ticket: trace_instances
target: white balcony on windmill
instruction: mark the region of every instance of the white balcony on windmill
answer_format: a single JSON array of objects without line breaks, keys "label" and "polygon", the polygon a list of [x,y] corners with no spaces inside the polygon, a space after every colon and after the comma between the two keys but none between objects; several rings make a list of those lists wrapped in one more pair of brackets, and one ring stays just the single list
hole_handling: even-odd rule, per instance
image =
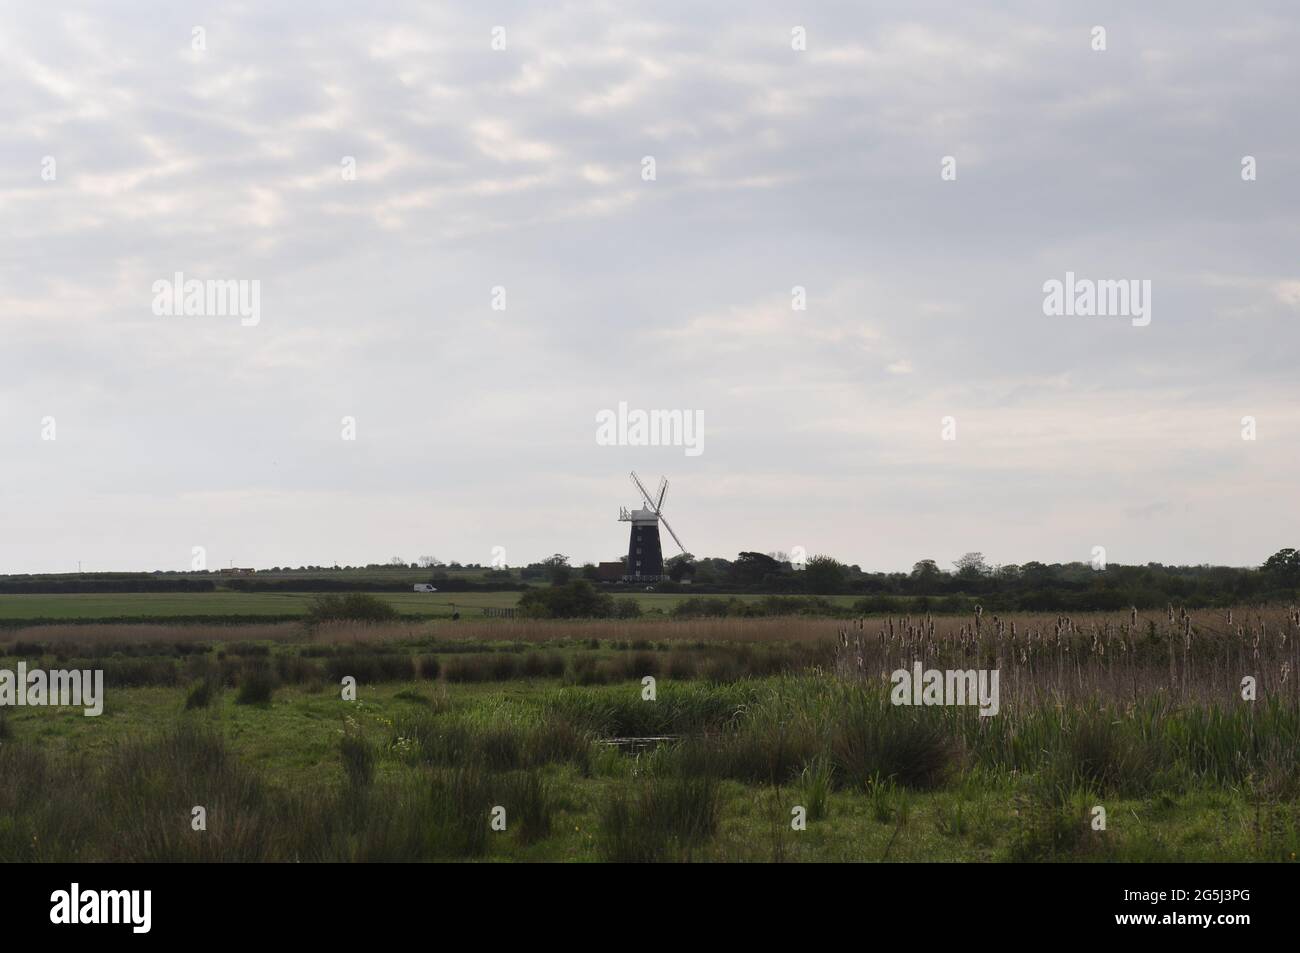
[{"label": "white balcony on windmill", "polygon": [[657,525],[659,521],[659,515],[653,510],[647,508],[643,508],[632,510],[625,507],[620,509],[620,515],[619,520],[631,522],[637,525]]}]

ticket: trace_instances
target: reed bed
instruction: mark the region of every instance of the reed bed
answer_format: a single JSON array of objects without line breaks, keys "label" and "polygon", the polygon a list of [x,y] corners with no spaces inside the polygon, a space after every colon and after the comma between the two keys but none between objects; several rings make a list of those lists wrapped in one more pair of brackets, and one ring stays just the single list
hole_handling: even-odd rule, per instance
[{"label": "reed bed", "polygon": [[[410,860],[439,858],[588,856],[619,861],[714,859],[727,850],[753,858],[753,842],[720,838],[738,816],[736,807],[770,800],[787,816],[793,797],[808,807],[811,824],[838,824],[851,815],[896,828],[900,850],[910,842],[909,814],[928,797],[929,820],[946,838],[995,840],[1004,859],[1105,859],[1119,849],[1088,833],[1087,809],[1115,798],[1143,798],[1150,807],[1184,797],[1251,810],[1255,827],[1232,848],[1236,859],[1286,859],[1300,843],[1295,804],[1300,791],[1300,706],[1294,696],[1243,703],[1185,704],[1169,693],[1122,704],[1080,699],[1068,705],[1046,696],[983,719],[970,707],[894,707],[885,680],[819,673],[715,683],[664,681],[653,705],[625,685],[549,687],[524,697],[512,692],[451,694],[444,685],[406,689],[396,696],[391,718],[344,714],[329,776],[306,784],[274,782],[264,759],[243,759],[231,747],[240,740],[206,711],[181,716],[155,736],[123,738],[95,754],[50,751],[21,728],[0,746],[0,860]],[[185,813],[194,802],[209,805],[209,837],[190,836]],[[487,810],[505,804],[512,819],[509,834],[489,841]],[[654,736],[659,744],[624,755],[610,740]],[[1148,858],[1165,860],[1157,843]]]},{"label": "reed bed", "polygon": [[1258,638],[1262,651],[1275,653],[1274,646],[1284,635],[1291,650],[1300,627],[1296,607],[1273,607],[1187,610],[1171,607],[1165,610],[1079,613],[1068,616],[1044,613],[1010,613],[999,616],[979,610],[973,615],[864,616],[849,621],[804,615],[781,617],[605,620],[539,620],[523,619],[400,621],[376,623],[326,622],[309,629],[293,622],[217,625],[195,624],[146,624],[44,625],[0,632],[0,643],[158,643],[267,641],[277,643],[341,644],[427,641],[441,643],[465,641],[536,643],[578,640],[605,642],[822,642],[846,634],[854,639],[885,634],[889,648],[929,650],[943,643],[1013,648],[1041,657],[1040,646],[1047,642],[1092,650],[1093,637],[1105,652],[1123,652],[1152,632],[1163,642],[1192,639],[1188,654],[1209,639],[1235,643],[1249,654]]},{"label": "reed bed", "polygon": [[[772,801],[776,829],[787,826],[792,797],[807,807],[811,825],[850,823],[894,829],[870,860],[909,848],[918,804],[944,840],[996,843],[1000,859],[1119,859],[1120,841],[1095,836],[1087,821],[1093,805],[1137,800],[1142,821],[1179,802],[1225,818],[1213,832],[1237,859],[1293,859],[1300,846],[1300,610],[1283,608],[1184,611],[1170,606],[1162,612],[882,617],[843,621],[805,618],[579,623],[524,621],[318,627],[310,640],[299,626],[250,626],[261,638],[240,639],[223,627],[150,626],[139,640],[80,627],[47,627],[0,643],[0,657],[104,669],[109,687],[174,686],[177,721],[146,737],[130,735],[94,750],[50,747],[29,713],[0,719],[0,860],[382,860],[586,857],[624,862],[754,856],[755,805]],[[371,708],[349,708],[309,784],[240,749],[255,734],[231,727],[293,717],[285,762],[301,761],[300,734],[319,722],[296,714],[322,702],[310,693],[350,675],[369,682],[410,682]],[[997,669],[1000,711],[984,718],[973,705],[892,705],[889,675],[919,662],[926,669]],[[1134,832],[1123,843],[1141,859],[1176,859],[1175,849]],[[195,802],[209,805],[209,837],[190,837],[184,814]],[[489,835],[485,812],[495,804],[509,807],[510,833]],[[644,699],[640,679],[658,678],[655,702]],[[1255,679],[1255,701],[1241,697],[1246,676]],[[1220,860],[1215,840],[1197,857]]]},{"label": "reed bed", "polygon": [[1253,678],[1256,698],[1299,698],[1296,681],[1300,658],[1300,609],[1286,608],[1188,611],[1171,607],[1162,612],[1092,613],[1080,616],[1018,614],[1002,617],[978,611],[968,618],[912,616],[862,619],[838,627],[835,671],[844,676],[887,678],[892,671],[919,663],[926,669],[998,669],[1003,706],[1054,700],[1100,699],[1131,704],[1159,695],[1187,704],[1225,703],[1242,699],[1243,678]]}]

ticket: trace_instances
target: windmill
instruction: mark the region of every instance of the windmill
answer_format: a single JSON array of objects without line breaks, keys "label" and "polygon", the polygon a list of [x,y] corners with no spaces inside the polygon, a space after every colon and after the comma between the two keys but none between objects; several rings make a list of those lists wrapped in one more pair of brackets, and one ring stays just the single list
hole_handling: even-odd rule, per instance
[{"label": "windmill", "polygon": [[663,516],[662,508],[669,482],[661,477],[656,498],[652,497],[633,470],[630,477],[646,502],[644,507],[628,511],[627,507],[620,508],[619,520],[632,523],[631,530],[625,580],[635,582],[661,580],[665,577],[659,531],[659,526],[661,522],[683,553],[688,552]]}]

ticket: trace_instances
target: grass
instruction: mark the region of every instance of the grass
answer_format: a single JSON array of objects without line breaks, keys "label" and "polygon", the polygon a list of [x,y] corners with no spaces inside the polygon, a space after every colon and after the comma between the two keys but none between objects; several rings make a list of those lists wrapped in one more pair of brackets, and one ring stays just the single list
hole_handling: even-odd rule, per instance
[{"label": "grass", "polygon": [[[500,685],[449,685],[440,702],[418,681],[367,690],[360,703],[286,686],[266,706],[239,706],[230,695],[216,695],[205,710],[184,713],[184,689],[130,688],[97,720],[54,709],[17,709],[7,716],[12,738],[0,744],[0,859],[404,859],[769,860],[779,848],[783,859],[858,860],[1289,859],[1298,841],[1294,798],[1262,786],[1261,763],[1245,766],[1242,784],[1217,783],[1212,762],[1190,763],[1183,779],[1141,794],[1094,791],[1062,774],[1053,757],[1032,769],[980,768],[938,787],[914,786],[877,775],[858,787],[823,753],[791,773],[788,787],[737,780],[726,759],[695,760],[681,743],[634,754],[611,754],[595,732],[556,720],[555,711],[600,713],[591,724],[628,728],[628,715],[611,713],[645,704],[634,687],[587,689],[602,697],[597,705],[572,707],[576,689],[542,683],[507,691]],[[698,739],[745,737],[752,723],[798,722],[796,711],[843,703],[802,680],[771,679],[739,686],[686,686],[665,723]],[[194,803],[207,806],[209,841],[195,843],[187,821]],[[1111,818],[1104,839],[1085,823],[1099,799]],[[810,809],[807,832],[788,830],[788,811],[797,803]],[[497,804],[507,809],[507,830],[491,831],[488,812]],[[1181,750],[1185,720],[1165,727],[1174,754]],[[786,816],[775,828],[765,799],[774,798]]]},{"label": "grass", "polygon": [[[196,593],[95,593],[0,595],[0,622],[19,619],[29,624],[84,620],[107,621],[120,618],[138,621],[165,621],[169,618],[218,622],[223,618],[247,622],[290,619],[305,616],[318,593],[302,592],[246,592],[220,590]],[[454,593],[378,592],[371,594],[409,619],[450,619],[454,609],[468,622],[485,608],[515,608],[521,593],[512,591]],[[667,614],[682,602],[705,597],[688,594],[633,592],[615,594],[637,600],[643,612]],[[859,596],[826,596],[831,603],[848,608]],[[731,597],[747,603],[758,603],[766,596],[745,594]]]},{"label": "grass", "polygon": [[599,814],[598,850],[601,860],[620,863],[689,860],[714,837],[720,824],[721,805],[718,781],[707,775],[646,779],[615,791],[602,807]]},{"label": "grass", "polygon": [[[544,651],[534,650],[529,643],[497,641],[442,641],[407,629],[404,641],[367,640],[365,624],[354,630],[355,641],[327,641],[348,631],[322,623],[310,630],[258,632],[273,637],[266,641],[201,641],[159,638],[152,632],[135,642],[86,628],[58,630],[44,640],[0,641],[0,654],[42,668],[101,669],[110,688],[207,683],[240,687],[256,675],[277,684],[340,685],[349,677],[362,686],[418,678],[449,683],[476,683],[559,678],[576,685],[602,685],[639,680],[662,673],[679,680],[732,681],[744,677],[806,670],[831,663],[830,643],[790,646],[651,643],[647,641],[605,643],[574,639],[556,640]],[[201,626],[201,633],[218,638],[237,633]],[[193,701],[198,708],[203,706],[203,688]],[[312,641],[295,643],[287,640],[292,635]]]},{"label": "grass", "polygon": [[[0,669],[21,658],[115,666],[101,718],[62,708],[17,708],[0,711],[0,860],[94,860],[1033,861],[1294,860],[1300,844],[1300,703],[1294,694],[1268,689],[1255,703],[1242,703],[1232,678],[1215,673],[1236,650],[1207,633],[1170,664],[1167,641],[1149,652],[1138,639],[1120,656],[1092,652],[1059,666],[1052,643],[1001,662],[1005,689],[1000,715],[983,719],[969,709],[892,706],[870,648],[831,633],[840,655],[826,656],[818,643],[703,644],[651,641],[454,642],[214,641],[148,639],[144,642],[0,641]],[[1266,686],[1296,633],[1280,626],[1249,659]],[[999,646],[958,639],[926,651],[976,655]],[[343,701],[336,675],[357,676],[357,701]],[[656,698],[645,701],[640,676],[657,671]],[[588,659],[610,680],[583,684]],[[793,807],[806,808],[807,830],[790,827]],[[195,806],[207,810],[207,831],[190,827]],[[1107,812],[1104,832],[1091,824],[1099,806]]]},{"label": "grass", "polygon": [[[261,617],[305,616],[317,593],[217,591],[201,593],[91,593],[0,596],[0,619],[43,619],[48,621],[115,618],[222,616],[254,620]],[[452,603],[459,609],[490,607],[501,608],[514,606],[519,596],[514,592],[433,594],[380,592],[373,595],[404,615],[419,617],[450,616]]]}]

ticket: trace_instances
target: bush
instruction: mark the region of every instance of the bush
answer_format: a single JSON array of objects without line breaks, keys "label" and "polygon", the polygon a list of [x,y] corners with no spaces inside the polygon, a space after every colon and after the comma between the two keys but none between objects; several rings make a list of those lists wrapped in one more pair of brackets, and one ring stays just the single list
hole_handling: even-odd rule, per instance
[{"label": "bush", "polygon": [[278,685],[276,678],[268,666],[252,666],[245,669],[240,678],[236,704],[265,704],[270,702]]},{"label": "bush", "polygon": [[400,617],[400,613],[388,603],[370,593],[355,592],[342,594],[320,594],[313,598],[306,613],[306,624],[310,627],[329,621],[350,621],[377,622],[394,621]]},{"label": "bush", "polygon": [[531,618],[608,618],[615,615],[617,609],[614,598],[609,594],[597,591],[588,581],[581,579],[544,589],[531,590],[523,594],[518,603],[520,615]]},{"label": "bush", "polygon": [[642,616],[642,611],[639,601],[634,598],[620,598],[615,600],[615,607],[614,616],[620,619],[636,618]]},{"label": "bush", "polygon": [[726,600],[719,598],[694,598],[680,601],[671,611],[671,616],[679,618],[712,617],[726,617],[729,613],[729,604]]}]

